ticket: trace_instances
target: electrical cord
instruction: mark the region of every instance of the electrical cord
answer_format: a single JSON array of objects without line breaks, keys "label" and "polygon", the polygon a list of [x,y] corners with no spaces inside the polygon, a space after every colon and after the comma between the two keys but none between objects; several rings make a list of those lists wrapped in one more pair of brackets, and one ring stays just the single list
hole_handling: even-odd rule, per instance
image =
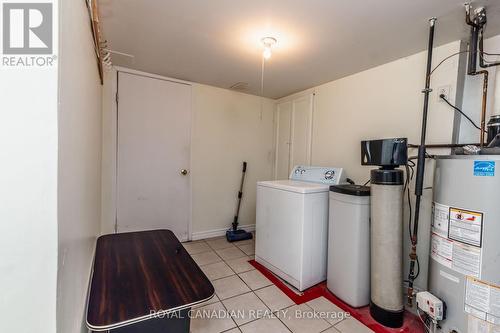
[{"label": "electrical cord", "polygon": [[[409,233],[410,240],[412,240],[412,232],[411,228],[412,224],[412,207],[411,203],[410,184],[410,170],[409,172],[410,166],[406,164],[406,174],[407,174],[404,188],[404,192],[406,192],[407,196],[408,205],[409,211],[409,219],[408,223]],[[413,176],[413,172],[412,170],[412,174]]]},{"label": "electrical cord", "polygon": [[417,314],[420,320],[424,326],[427,332],[431,332],[430,326],[426,324],[426,320],[423,319],[420,311],[417,306]]},{"label": "electrical cord", "polygon": [[[413,161],[413,160],[417,160],[418,158],[418,156],[411,156],[408,158],[408,162],[411,162],[413,167],[417,166],[416,165]],[[429,159],[434,159],[435,157],[435,155],[428,154],[427,151],[425,157]]]},{"label": "electrical cord", "polygon": [[[437,65],[432,70],[429,75],[430,76],[445,62],[451,58],[458,55],[465,53],[469,53],[468,49],[467,51],[460,51],[452,54],[446,57]],[[477,53],[480,53],[481,58],[486,62],[492,63],[489,61],[485,60],[484,56],[482,55],[493,56],[500,56],[500,54],[494,53],[488,53],[483,51],[482,54],[478,49]]]},{"label": "electrical cord", "polygon": [[432,70],[429,75],[430,76],[445,62],[451,58],[457,55],[465,53],[469,53],[469,51],[461,51],[452,54],[446,57],[437,65]]},{"label": "electrical cord", "polygon": [[[412,160],[408,160],[408,162],[405,166],[406,170],[406,178],[403,191],[407,196],[408,206],[409,210],[408,225],[408,229],[410,241],[414,246],[413,242],[412,223],[412,218],[413,214],[412,209],[411,198],[410,185],[415,173],[414,168],[416,165]],[[416,260],[416,272],[411,278],[416,281],[420,273],[420,265],[419,260],[417,255]]]},{"label": "electrical cord", "polygon": [[[481,130],[481,128],[475,124],[475,122],[467,115],[460,109],[454,105],[446,98],[444,94],[441,94],[439,97],[443,100],[451,107],[457,111],[469,121],[476,129]],[[485,132],[487,133],[486,129]]]},{"label": "electrical cord", "polygon": [[[413,245],[412,221],[412,214],[413,216],[411,201],[411,195],[410,186],[412,179],[413,181],[415,171],[414,168],[416,165],[416,163],[412,161],[417,157],[410,157],[406,166],[406,170],[407,174],[405,183],[404,188],[404,192],[406,192],[408,202],[409,210],[408,229],[410,240]],[[413,275],[413,280],[416,280],[419,276],[421,270],[420,267],[420,263],[417,255],[416,260],[416,272],[414,276]],[[434,155],[426,154],[426,158],[432,158],[436,157]],[[427,187],[423,189],[428,189],[433,187]]]},{"label": "electrical cord", "polygon": [[[414,175],[414,171],[413,167],[409,164],[405,165],[406,171],[406,178],[404,187],[403,192],[406,192],[408,202],[409,212],[408,227],[410,240],[412,240],[412,229],[411,231],[412,223],[412,211],[411,198],[410,187],[411,179],[412,181]],[[407,162],[410,162],[414,164],[414,163],[410,161]]]},{"label": "electrical cord", "polygon": [[418,255],[416,258],[416,264],[417,266],[416,273],[413,278],[413,280],[415,280],[419,277],[420,271],[420,265]]}]

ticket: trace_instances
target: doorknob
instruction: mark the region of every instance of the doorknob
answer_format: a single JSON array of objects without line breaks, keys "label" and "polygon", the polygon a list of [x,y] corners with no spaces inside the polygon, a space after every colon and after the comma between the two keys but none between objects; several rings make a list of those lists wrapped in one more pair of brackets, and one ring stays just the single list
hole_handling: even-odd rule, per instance
[{"label": "doorknob", "polygon": [[183,175],[184,176],[188,174],[188,170],[184,169],[183,168],[180,172],[182,176]]}]

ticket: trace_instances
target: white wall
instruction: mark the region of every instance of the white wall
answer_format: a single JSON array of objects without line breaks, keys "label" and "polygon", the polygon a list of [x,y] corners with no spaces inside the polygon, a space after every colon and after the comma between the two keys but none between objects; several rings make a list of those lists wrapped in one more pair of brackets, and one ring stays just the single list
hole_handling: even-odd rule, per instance
[{"label": "white wall", "polygon": [[58,242],[59,246],[58,261],[57,312],[57,332],[66,333],[87,332],[83,325],[87,289],[96,237],[100,232],[101,162],[101,89],[90,29],[88,13],[85,6],[85,1],[79,0],[61,1],[60,32],[61,45],[60,50],[59,102],[59,161],[58,184]]},{"label": "white wall", "polygon": [[[206,231],[228,228],[233,220],[237,201],[237,193],[239,189],[243,160],[248,162],[247,176],[245,183],[239,221],[243,225],[255,225],[256,184],[258,180],[272,179],[273,165],[273,119],[274,101],[267,99],[262,99],[258,97],[209,86],[196,84],[193,88],[193,120],[191,176],[192,180],[192,210],[194,239],[207,237]],[[263,111],[261,114],[261,100],[263,104]]]},{"label": "white wall", "polygon": [[[482,103],[483,75],[472,76],[466,75],[465,80],[463,101],[461,107],[463,112],[467,114],[479,127],[480,125],[480,118]],[[466,119],[462,116],[460,123],[459,143],[478,143],[480,139],[480,132]],[[493,107],[494,103],[494,90],[500,88],[495,86],[495,76],[497,72],[497,68],[495,67],[488,68],[489,74],[489,84],[486,123],[492,114],[494,114]],[[484,48],[486,52],[493,53],[500,53],[500,35],[484,40]],[[500,61],[500,57],[488,57],[488,60],[493,60]],[[496,103],[500,109],[500,100]],[[482,69],[478,65],[478,70]],[[499,114],[499,109],[495,114]]]},{"label": "white wall", "polygon": [[114,232],[116,205],[116,147],[117,143],[116,120],[116,101],[115,101],[117,73],[113,70],[104,72],[104,84],[102,88],[102,135],[101,188],[101,234],[108,234]]},{"label": "white wall", "polygon": [[[348,177],[362,184],[368,180],[371,167],[363,167],[360,163],[360,140],[396,137],[408,137],[410,143],[419,143],[422,116],[423,98],[421,91],[425,83],[426,51],[417,54],[401,59],[310,89],[303,93],[315,92],[313,126],[312,165],[344,166]],[[444,103],[439,102],[435,92],[430,96],[430,102],[427,143],[451,143],[454,115]],[[418,286],[426,288],[426,282],[429,242],[431,191],[425,191],[421,213],[420,241],[418,247],[422,272],[421,276],[417,281]],[[443,64],[432,77],[432,86],[436,88],[448,85],[452,87],[451,100],[455,99],[458,74],[458,56]],[[460,46],[460,42],[455,42],[434,49],[434,65],[448,55],[458,51]],[[432,163],[428,163],[425,186],[432,186]],[[405,276],[407,275],[409,240],[405,234]],[[302,92],[280,100],[284,101]],[[410,154],[416,154],[416,150],[410,150]]]},{"label": "white wall", "polygon": [[[57,233],[57,90],[58,70],[56,66],[40,68],[34,67],[0,68],[0,163],[1,167],[0,180],[0,280],[1,289],[0,304],[0,332],[41,333],[54,333],[56,326]],[[58,48],[57,33],[54,42],[54,51]],[[57,7],[57,0],[53,5]]]},{"label": "white wall", "polygon": [[[255,223],[255,184],[257,180],[271,179],[273,163],[273,119],[274,101],[267,99],[200,84],[193,84],[193,106],[191,170],[190,174],[192,185],[192,234],[195,239],[221,234],[229,227],[232,221],[236,204],[236,196],[239,186],[242,162],[246,160],[249,164],[240,217],[241,224],[252,227]],[[102,180],[102,234],[114,232],[115,215],[116,125],[116,71],[106,74],[103,95],[103,141]],[[261,101],[264,107],[261,114]]]}]

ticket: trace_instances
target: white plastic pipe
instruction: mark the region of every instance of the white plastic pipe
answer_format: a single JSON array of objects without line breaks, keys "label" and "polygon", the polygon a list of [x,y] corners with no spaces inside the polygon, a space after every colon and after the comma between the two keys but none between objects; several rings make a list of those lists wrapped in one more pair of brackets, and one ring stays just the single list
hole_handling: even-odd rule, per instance
[{"label": "white plastic pipe", "polygon": [[494,101],[493,99],[494,104],[493,111],[493,115],[499,115],[500,113],[500,67],[497,67],[496,70],[495,80],[494,91]]}]

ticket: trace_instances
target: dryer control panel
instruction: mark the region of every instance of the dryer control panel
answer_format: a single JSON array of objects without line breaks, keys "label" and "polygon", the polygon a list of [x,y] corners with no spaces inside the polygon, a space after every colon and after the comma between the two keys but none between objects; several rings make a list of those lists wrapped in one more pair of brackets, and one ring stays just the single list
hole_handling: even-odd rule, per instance
[{"label": "dryer control panel", "polygon": [[292,180],[308,182],[324,184],[329,185],[336,185],[340,184],[345,183],[345,178],[343,168],[329,167],[324,167],[302,166],[299,165],[294,167],[290,175],[290,179]]}]

